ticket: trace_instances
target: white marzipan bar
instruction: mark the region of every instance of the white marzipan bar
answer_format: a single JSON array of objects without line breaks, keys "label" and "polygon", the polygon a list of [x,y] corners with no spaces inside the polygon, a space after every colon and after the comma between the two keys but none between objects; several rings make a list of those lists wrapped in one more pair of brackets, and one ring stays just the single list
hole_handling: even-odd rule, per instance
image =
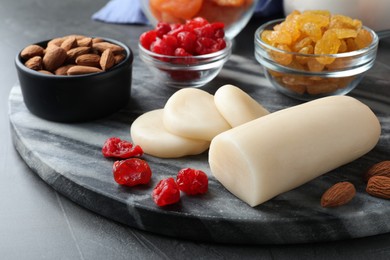
[{"label": "white marzipan bar", "polygon": [[360,157],[374,148],[380,137],[381,127],[378,119],[368,106],[351,97],[345,96],[334,96],[319,99],[296,106],[278,111],[219,134],[212,140],[209,151],[209,162],[212,174],[233,194],[253,207],[273,198],[282,193],[295,188],[319,176]]}]

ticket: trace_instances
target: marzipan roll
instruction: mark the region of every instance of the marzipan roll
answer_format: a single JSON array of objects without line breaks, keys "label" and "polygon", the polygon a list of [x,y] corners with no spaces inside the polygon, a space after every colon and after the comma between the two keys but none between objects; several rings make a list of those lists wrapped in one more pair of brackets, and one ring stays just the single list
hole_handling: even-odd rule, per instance
[{"label": "marzipan roll", "polygon": [[233,194],[253,207],[262,203],[280,194],[295,188],[319,176],[362,156],[371,150],[377,143],[380,137],[381,127],[378,119],[368,106],[351,97],[345,96],[333,96],[319,99],[275,112],[226,131],[218,135],[212,140],[209,151],[209,162],[212,174]]}]

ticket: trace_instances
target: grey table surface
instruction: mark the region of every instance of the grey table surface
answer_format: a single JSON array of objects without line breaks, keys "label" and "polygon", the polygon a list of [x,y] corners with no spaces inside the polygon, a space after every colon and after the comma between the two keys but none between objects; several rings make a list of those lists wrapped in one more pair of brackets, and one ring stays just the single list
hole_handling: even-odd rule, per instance
[{"label": "grey table surface", "polygon": [[[8,113],[8,100],[10,91],[17,81],[16,72],[13,63],[14,57],[20,49],[31,43],[61,35],[77,33],[103,36],[117,39],[125,42],[132,48],[136,48],[134,40],[148,27],[107,24],[90,20],[91,15],[108,2],[104,0],[65,1],[41,0],[3,0],[0,5],[0,74],[2,87],[0,89],[0,134],[1,142],[0,153],[0,259],[193,259],[369,259],[388,259],[390,255],[390,233],[365,238],[323,243],[287,245],[266,245],[250,246],[201,243],[170,238],[130,228],[100,216],[81,207],[56,192],[29,169],[14,148],[10,136]],[[260,22],[254,18],[244,31],[237,37],[237,46],[245,45],[252,44],[251,38],[254,30]],[[386,70],[390,69],[390,40],[382,40],[380,46],[378,60]],[[389,111],[390,84],[388,76],[383,84],[389,85],[389,90],[381,94],[386,103],[382,110]],[[243,55],[252,55],[253,48],[249,48],[236,48],[235,53]]]}]

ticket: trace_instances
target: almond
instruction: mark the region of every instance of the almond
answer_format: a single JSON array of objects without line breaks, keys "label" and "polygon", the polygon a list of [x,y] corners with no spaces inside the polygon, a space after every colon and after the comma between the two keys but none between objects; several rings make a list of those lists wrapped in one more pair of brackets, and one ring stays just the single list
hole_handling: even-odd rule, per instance
[{"label": "almond", "polygon": [[69,65],[65,65],[60,67],[54,71],[54,74],[57,75],[67,75],[67,71],[72,67],[76,65],[72,64],[67,64]]},{"label": "almond", "polygon": [[31,69],[36,70],[41,70],[42,68],[42,57],[38,56],[34,56],[36,57],[33,57],[29,59],[25,62],[25,66]]},{"label": "almond", "polygon": [[118,54],[124,51],[124,48],[118,45],[112,43],[106,42],[95,42],[97,43],[93,43],[93,48],[97,50],[101,53],[102,53],[107,49],[111,49],[111,50],[114,54]]},{"label": "almond", "polygon": [[100,65],[103,70],[107,70],[111,68],[111,67],[115,65],[115,60],[114,55],[111,50],[110,48],[109,48],[104,51],[103,52],[100,59]]},{"label": "almond", "polygon": [[35,56],[43,56],[44,52],[44,48],[38,45],[29,45],[21,51],[21,57],[26,60],[31,58]]},{"label": "almond", "polygon": [[98,68],[94,67],[86,66],[84,66],[77,65],[72,67],[67,71],[67,75],[80,75],[93,73],[102,72],[102,70]]},{"label": "almond", "polygon": [[62,65],[65,61],[67,57],[67,54],[65,50],[59,47],[54,46],[48,49],[47,49],[45,54],[43,58],[43,64],[45,69],[52,72],[54,71]]},{"label": "almond", "polygon": [[99,67],[100,56],[96,54],[84,54],[79,56],[78,56],[75,61],[76,64],[79,65],[88,66]]},{"label": "almond", "polygon": [[126,55],[124,54],[118,54],[114,56],[115,60],[115,64],[118,64],[126,58]]},{"label": "almond", "polygon": [[51,40],[47,43],[47,47],[54,45],[55,46],[60,47],[62,43],[65,39],[64,37],[57,37],[59,38],[55,38]]},{"label": "almond", "polygon": [[81,55],[89,53],[90,47],[75,47],[77,48],[70,49],[67,53],[68,58],[67,58],[69,62],[74,62],[77,57]]},{"label": "almond", "polygon": [[104,42],[104,39],[100,38],[93,38],[93,41],[92,39],[93,43]]},{"label": "almond", "polygon": [[92,38],[88,37],[85,37],[79,40],[77,40],[77,45],[80,47],[92,47]]},{"label": "almond", "polygon": [[390,177],[384,176],[374,176],[370,178],[369,178],[366,189],[367,193],[368,193],[372,196],[373,196],[386,199],[390,199]]},{"label": "almond", "polygon": [[51,71],[43,70],[39,70],[38,72],[49,75],[53,75],[53,73],[49,72]]},{"label": "almond", "polygon": [[321,206],[324,207],[335,207],[343,205],[347,203],[352,200],[356,193],[356,190],[353,184],[349,182],[340,182],[338,183],[337,183],[331,187],[322,195],[321,200]]},{"label": "almond", "polygon": [[383,176],[390,177],[390,161],[383,161],[373,165],[364,173],[363,178],[366,183],[371,177],[376,176]]},{"label": "almond", "polygon": [[78,46],[77,43],[77,41],[75,37],[68,37],[61,43],[60,47],[64,49],[65,51],[69,51],[69,50]]}]

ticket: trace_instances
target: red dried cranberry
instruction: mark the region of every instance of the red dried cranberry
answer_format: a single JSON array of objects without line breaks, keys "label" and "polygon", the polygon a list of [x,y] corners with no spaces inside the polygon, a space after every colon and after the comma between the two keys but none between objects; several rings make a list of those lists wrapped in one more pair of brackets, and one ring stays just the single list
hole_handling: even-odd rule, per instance
[{"label": "red dried cranberry", "polygon": [[201,17],[197,17],[195,18],[187,21],[186,24],[187,27],[193,30],[193,29],[201,27],[207,24],[208,24],[208,22],[205,18]]},{"label": "red dried cranberry", "polygon": [[171,27],[170,24],[163,22],[159,22],[156,27],[155,29],[157,37],[161,38],[166,34],[171,31]]},{"label": "red dried cranberry", "polygon": [[153,30],[149,31],[148,31],[141,34],[140,38],[140,42],[142,46],[146,49],[150,50],[150,47],[152,43],[156,40],[157,35],[155,31]]},{"label": "red dried cranberry", "polygon": [[184,192],[189,195],[202,194],[206,193],[208,190],[208,177],[203,171],[195,169],[190,168],[186,168],[180,170],[177,175],[176,182],[180,190]]},{"label": "red dried cranberry", "polygon": [[174,52],[174,48],[173,48],[166,43],[166,42],[162,40],[158,40],[151,44],[150,49],[151,51],[156,53],[159,54],[165,55],[172,56]]},{"label": "red dried cranberry", "polygon": [[178,46],[190,53],[194,53],[196,45],[196,41],[197,37],[195,33],[188,31],[183,31],[177,34],[178,43]]},{"label": "red dried cranberry", "polygon": [[133,186],[142,184],[146,184],[150,181],[152,174],[151,170],[147,162],[141,159],[137,158],[132,158],[128,159],[114,162],[113,167],[113,171],[114,179],[118,184],[128,186]]},{"label": "red dried cranberry", "polygon": [[152,195],[152,197],[155,203],[159,206],[163,206],[172,204],[177,203],[180,199],[180,191],[174,179],[170,177],[171,178],[164,179],[159,182],[153,190]]},{"label": "red dried cranberry", "polygon": [[169,35],[164,35],[162,39],[162,40],[167,47],[168,48],[171,50],[172,48],[173,50],[177,48],[178,44],[178,40],[175,36]]},{"label": "red dried cranberry", "polygon": [[119,158],[124,159],[132,157],[141,156],[143,155],[143,151],[142,148],[138,145],[133,145],[132,143],[125,140],[121,140],[120,138],[115,137],[111,137],[106,140],[102,148],[102,153],[104,157],[108,157]]}]

